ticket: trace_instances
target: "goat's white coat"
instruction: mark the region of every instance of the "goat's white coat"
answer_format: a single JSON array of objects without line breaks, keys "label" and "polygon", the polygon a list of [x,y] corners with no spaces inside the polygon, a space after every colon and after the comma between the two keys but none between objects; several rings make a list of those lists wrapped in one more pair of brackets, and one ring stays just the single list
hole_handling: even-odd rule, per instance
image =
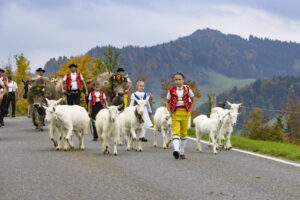
[{"label": "goat's white coat", "polygon": [[[74,132],[79,139],[79,149],[84,150],[84,135],[86,135],[88,130],[88,126],[90,121],[87,111],[82,107],[77,105],[56,105],[61,101],[59,100],[57,101],[53,100],[50,103],[48,102],[49,107],[45,107],[46,111],[46,116],[45,120],[49,123],[49,134],[50,138],[57,150],[61,149],[60,148],[60,141],[63,136],[66,142],[64,146],[64,150],[67,150],[69,145],[71,149],[74,149],[74,146],[72,142],[72,136]],[[58,129],[58,144],[54,137],[54,131]]]},{"label": "goat's white coat", "polygon": [[[156,111],[154,117],[154,147],[157,147],[157,136],[158,132],[161,132],[163,139],[163,147],[165,150],[168,146],[168,145],[172,139],[172,134],[171,129],[172,121],[171,116],[169,112],[166,107],[159,107]],[[169,136],[167,136],[167,133],[169,133]]]},{"label": "goat's white coat", "polygon": [[96,117],[95,125],[97,130],[99,140],[102,141],[102,152],[105,153],[110,153],[109,143],[112,141],[114,142],[114,155],[117,155],[117,145],[119,138],[120,133],[120,129],[118,113],[118,106],[110,106],[108,107],[103,109],[99,111]]}]

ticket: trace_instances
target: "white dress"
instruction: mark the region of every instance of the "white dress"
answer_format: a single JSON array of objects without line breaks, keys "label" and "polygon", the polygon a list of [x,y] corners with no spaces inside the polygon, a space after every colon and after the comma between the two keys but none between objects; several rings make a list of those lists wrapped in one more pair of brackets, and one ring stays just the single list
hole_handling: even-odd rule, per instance
[{"label": "white dress", "polygon": [[[148,101],[144,110],[144,118],[145,120],[144,127],[147,128],[151,127],[153,125],[148,113],[152,113],[151,107],[149,101]],[[144,99],[145,97],[145,93],[147,97],[147,94],[145,92],[141,92],[137,91],[131,95],[131,99],[130,106],[135,106],[135,95],[140,99]]]}]

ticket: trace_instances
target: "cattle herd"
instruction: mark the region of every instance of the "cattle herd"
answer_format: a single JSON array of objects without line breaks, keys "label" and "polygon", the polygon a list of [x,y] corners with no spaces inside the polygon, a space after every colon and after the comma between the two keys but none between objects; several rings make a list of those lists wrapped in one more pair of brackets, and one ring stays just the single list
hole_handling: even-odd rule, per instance
[{"label": "cattle herd", "polygon": [[[77,135],[79,142],[79,149],[84,150],[84,136],[88,133],[88,129],[90,124],[90,118],[85,108],[77,105],[66,105],[66,97],[61,89],[62,79],[52,79],[45,77],[37,77],[27,81],[23,81],[25,92],[24,96],[29,102],[28,116],[32,117],[33,126],[42,131],[45,122],[47,122],[49,127],[49,135],[54,146],[57,150],[61,150],[61,142],[63,139],[64,145],[63,150],[74,149],[73,135]],[[98,77],[87,81],[88,90],[91,90],[95,84],[99,84],[107,97],[108,106],[98,112],[95,122],[99,140],[102,144],[102,153],[110,154],[110,143],[114,144],[113,154],[118,155],[117,146],[125,143],[128,151],[133,150],[142,152],[142,143],[139,139],[145,122],[143,113],[149,97],[144,100],[135,99],[138,105],[123,109],[124,102],[122,97],[124,92],[124,87],[123,83],[114,82],[109,81],[111,74],[107,72],[98,75]],[[212,109],[210,117],[203,115],[197,116],[193,121],[196,132],[196,151],[202,151],[200,140],[203,134],[209,134],[209,146],[212,142],[213,149],[213,153],[217,154],[217,149],[224,148],[229,150],[233,147],[230,142],[230,138],[237,120],[239,106],[242,104],[234,104],[227,102],[231,109],[225,109],[218,107]],[[172,122],[171,115],[165,107],[159,107],[156,111],[154,117],[154,141],[153,146],[157,147],[157,135],[160,131],[162,135],[163,148],[166,149],[172,140]],[[30,88],[39,86],[42,87],[44,93],[34,94]]]}]

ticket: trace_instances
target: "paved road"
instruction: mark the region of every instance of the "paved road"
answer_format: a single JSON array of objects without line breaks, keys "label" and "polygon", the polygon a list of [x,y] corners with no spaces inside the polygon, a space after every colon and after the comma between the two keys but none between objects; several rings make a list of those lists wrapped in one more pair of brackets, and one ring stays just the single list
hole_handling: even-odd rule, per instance
[{"label": "paved road", "polygon": [[[5,118],[6,126],[0,129],[0,200],[7,200],[24,199],[33,200],[37,199],[42,200],[58,200],[129,199],[233,199],[241,200],[246,199],[286,199],[300,200],[300,168],[295,167],[236,152],[221,152],[216,156],[212,154],[212,150],[203,145],[203,153],[195,152],[194,141],[189,141],[186,150],[187,160],[173,160],[171,149],[165,150],[161,148],[154,149],[151,142],[144,143],[144,152],[126,152],[124,146],[120,147],[118,156],[100,154],[100,143],[91,141],[92,137],[90,133],[86,138],[86,151],[75,150],[66,152],[55,150],[48,137],[48,130],[41,132],[35,131],[29,119],[20,117],[15,119]],[[152,134],[148,131],[148,138],[152,139]]]}]

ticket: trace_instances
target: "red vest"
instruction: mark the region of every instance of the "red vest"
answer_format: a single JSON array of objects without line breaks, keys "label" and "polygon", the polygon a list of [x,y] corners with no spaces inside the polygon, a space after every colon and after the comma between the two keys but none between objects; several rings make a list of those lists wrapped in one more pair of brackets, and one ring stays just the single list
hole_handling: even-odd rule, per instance
[{"label": "red vest", "polygon": [[[171,112],[175,112],[176,108],[176,106],[178,99],[177,93],[176,92],[177,88],[176,86],[174,87],[169,89],[170,95],[171,96],[170,101],[170,110]],[[187,110],[187,111],[191,111],[191,106],[189,100],[189,89],[191,88],[184,86],[183,87],[183,95],[182,99]]]},{"label": "red vest", "polygon": [[[95,106],[96,102],[96,98],[97,98],[95,94],[95,91],[92,91],[91,94],[91,105],[94,106]],[[100,98],[99,96],[101,104],[104,105],[105,103],[103,97],[103,93],[104,95],[103,91],[100,91]]]},{"label": "red vest", "polygon": [[[71,73],[69,73],[67,74],[66,83],[66,89],[69,90],[71,89],[71,81],[72,83],[71,77]],[[80,73],[76,72],[76,80],[78,88],[79,90],[81,87],[81,78]]]}]

